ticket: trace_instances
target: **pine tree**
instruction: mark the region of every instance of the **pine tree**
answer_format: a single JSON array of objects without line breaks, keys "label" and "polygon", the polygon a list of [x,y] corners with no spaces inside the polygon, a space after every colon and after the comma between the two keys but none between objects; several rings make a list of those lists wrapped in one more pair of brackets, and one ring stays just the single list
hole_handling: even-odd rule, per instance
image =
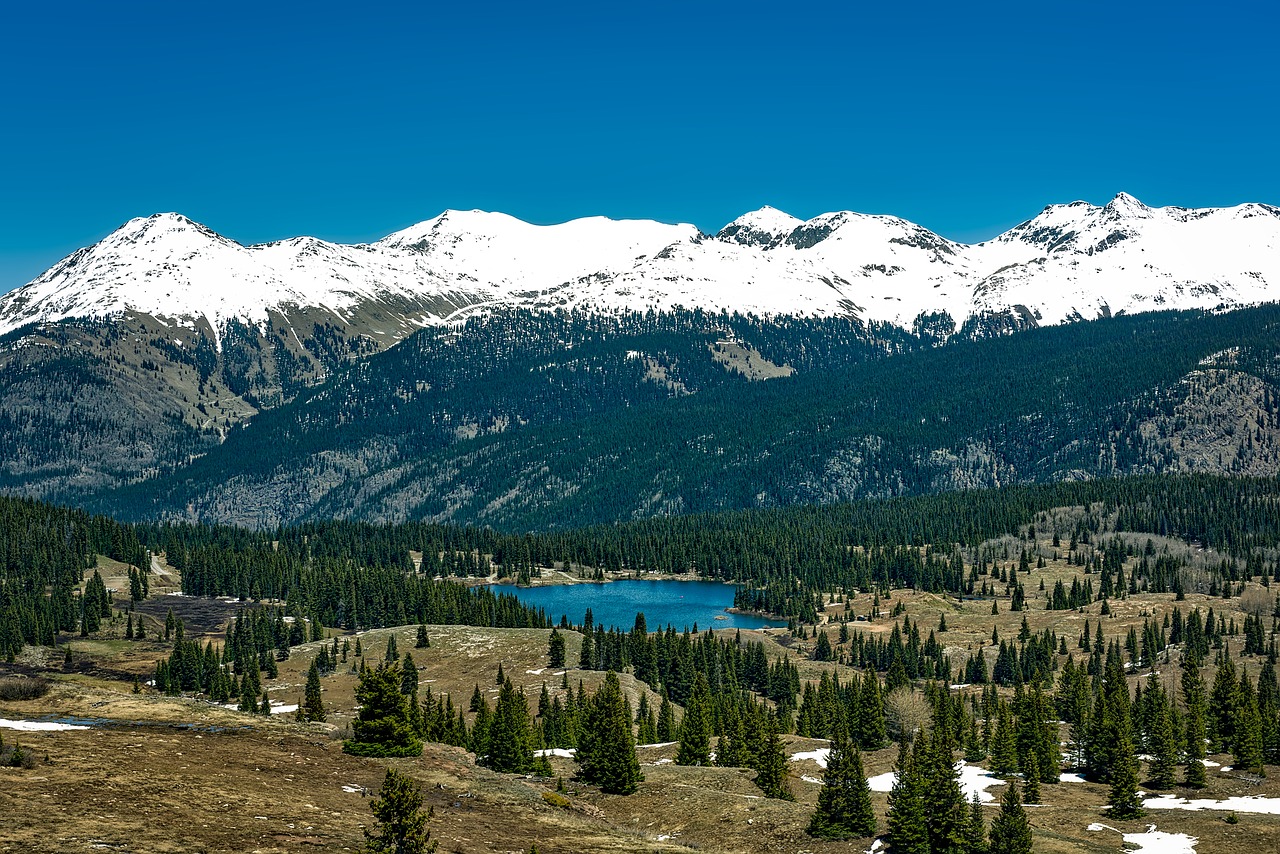
[{"label": "pine tree", "polygon": [[908,742],[904,739],[900,744],[899,756],[894,784],[888,796],[887,837],[892,854],[930,854],[928,819],[924,809],[923,781],[916,768],[917,758],[908,753]]},{"label": "pine tree", "polygon": [[1137,792],[1138,788],[1137,760],[1134,754],[1133,744],[1127,729],[1122,729],[1119,742],[1116,746],[1116,763],[1113,773],[1108,805],[1108,813],[1112,818],[1125,820],[1139,817],[1144,814]]},{"label": "pine tree", "polygon": [[1032,854],[1032,836],[1028,818],[1020,800],[1016,782],[1011,781],[1003,798],[1000,813],[991,823],[989,849],[992,854]]},{"label": "pine tree", "polygon": [[431,646],[425,625],[419,625],[417,632],[415,647],[418,648],[428,648]]},{"label": "pine tree", "polygon": [[673,705],[670,701],[667,692],[664,686],[656,727],[656,737],[658,743],[668,743],[676,740],[678,732],[675,720]]},{"label": "pine tree", "polygon": [[370,805],[377,822],[377,828],[364,831],[366,839],[364,850],[370,854],[428,854],[437,850],[437,843],[430,841],[430,832],[426,825],[431,813],[422,811],[423,798],[417,785],[409,778],[389,768],[378,796]]},{"label": "pine tree", "polygon": [[792,801],[796,800],[787,783],[787,762],[780,736],[780,727],[776,714],[769,712],[767,719],[764,742],[756,753],[756,763],[757,776],[754,783],[770,798]]},{"label": "pine tree", "polygon": [[528,770],[532,762],[532,736],[527,701],[523,693],[516,690],[508,678],[503,683],[487,736],[487,750],[480,763],[494,770],[505,773],[520,773]]},{"label": "pine tree", "polygon": [[361,671],[355,696],[360,709],[352,725],[354,738],[343,743],[345,752],[368,756],[415,756],[421,754],[422,747],[411,724],[408,708],[408,699],[401,692],[402,676],[398,663],[393,661],[374,668],[364,667]]},{"label": "pine tree", "polygon": [[563,668],[566,661],[566,645],[564,637],[559,631],[553,628],[550,635],[548,645],[548,654],[549,666],[553,668]]},{"label": "pine tree", "polygon": [[1152,756],[1150,764],[1150,786],[1159,789],[1172,788],[1176,783],[1177,747],[1170,706],[1166,694],[1155,679],[1154,672],[1148,681],[1147,699],[1152,715],[1148,737],[1148,748]]},{"label": "pine tree", "polygon": [[638,784],[643,778],[635,751],[630,722],[616,673],[610,669],[606,675],[605,682],[589,702],[583,737],[579,742],[575,757],[579,767],[579,776],[588,782],[599,785],[606,794],[628,795],[636,791]]},{"label": "pine tree", "polygon": [[326,721],[326,714],[321,696],[322,692],[319,669],[314,658],[308,671],[303,703],[299,707],[300,720],[322,722]]},{"label": "pine tree", "polygon": [[966,829],[965,839],[964,854],[989,854],[983,809],[979,793],[975,791],[971,800],[968,825]]},{"label": "pine tree", "polygon": [[410,652],[406,651],[401,664],[401,672],[402,676],[401,687],[401,693],[411,697],[416,697],[419,681],[419,676],[416,664],[414,661]]},{"label": "pine tree", "polygon": [[923,782],[923,801],[925,813],[928,817],[928,831],[931,851],[959,854],[963,850],[968,818],[968,809],[953,760],[953,752],[946,722],[935,715],[934,726],[928,744],[923,747],[923,766],[918,772]]},{"label": "pine tree", "polygon": [[679,747],[675,762],[680,765],[710,765],[710,748],[712,700],[708,683],[702,671],[697,673],[693,691],[685,708],[685,712],[679,728]]},{"label": "pine tree", "polygon": [[1262,724],[1258,709],[1256,694],[1251,685],[1246,674],[1242,674],[1239,692],[1239,716],[1237,720],[1234,742],[1234,754],[1235,766],[1256,774],[1263,774],[1263,751]]},{"label": "pine tree", "polygon": [[843,726],[837,726],[833,734],[824,777],[816,808],[808,828],[808,833],[813,836],[828,839],[846,839],[873,836],[876,831],[876,820],[870,796],[870,791],[863,769],[861,754],[849,741]]},{"label": "pine tree", "polygon": [[1187,762],[1184,778],[1184,785],[1193,788],[1203,788],[1206,784],[1205,768],[1203,761],[1205,754],[1205,700],[1203,680],[1199,673],[1197,653],[1187,643],[1188,648],[1183,662],[1182,687],[1184,702],[1187,708],[1185,742]]}]

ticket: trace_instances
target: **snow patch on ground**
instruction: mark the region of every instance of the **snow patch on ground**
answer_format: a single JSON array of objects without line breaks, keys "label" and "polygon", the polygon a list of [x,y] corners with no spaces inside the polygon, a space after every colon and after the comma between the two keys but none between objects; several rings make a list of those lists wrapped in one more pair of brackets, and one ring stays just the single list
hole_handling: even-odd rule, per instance
[{"label": "snow patch on ground", "polygon": [[540,668],[535,670],[529,669],[525,671],[526,674],[535,675],[541,675],[547,668]]},{"label": "snow patch on ground", "polygon": [[1065,773],[1061,773],[1059,777],[1059,782],[1082,783],[1086,781],[1081,774],[1070,772]]},{"label": "snow patch on ground", "polygon": [[29,732],[48,731],[87,730],[89,726],[48,721],[15,720],[0,718],[0,728]]},{"label": "snow patch on ground", "polygon": [[[957,766],[960,776],[959,782],[966,799],[971,799],[976,791],[982,803],[992,803],[996,798],[986,790],[992,786],[1005,785],[1006,781],[992,775],[984,768],[961,761]],[[869,778],[868,783],[872,791],[886,793],[891,791],[896,780],[896,772],[887,772]]]},{"label": "snow patch on ground", "polygon": [[575,749],[550,748],[541,750],[535,751],[534,755],[540,757],[554,756],[561,758],[573,758],[576,751]]},{"label": "snow patch on ground", "polygon": [[667,742],[637,745],[638,748],[663,748],[676,745],[680,742],[674,741]]},{"label": "snow patch on ground", "polygon": [[812,751],[799,752],[791,755],[791,761],[795,761],[812,760],[820,767],[824,769],[827,767],[827,762],[830,751],[830,748],[819,748]]},{"label": "snow patch on ground", "polygon": [[823,784],[823,780],[818,778],[813,777],[808,775],[802,775],[802,781],[817,784]]},{"label": "snow patch on ground", "polygon": [[1143,806],[1148,809],[1167,810],[1175,809],[1191,811],[1218,810],[1260,814],[1280,815],[1280,798],[1256,796],[1233,796],[1224,800],[1204,799],[1186,799],[1171,795],[1165,795],[1160,797],[1144,799]]},{"label": "snow patch on ground", "polygon": [[883,848],[884,844],[881,839],[878,838],[873,841],[871,848],[866,850],[863,854],[874,854]]},{"label": "snow patch on ground", "polygon": [[1093,822],[1085,829],[1092,831],[1108,830],[1121,834],[1124,843],[1137,846],[1130,850],[1135,854],[1139,852],[1146,854],[1196,854],[1194,846],[1198,843],[1198,838],[1179,833],[1170,833],[1158,831],[1155,825],[1149,825],[1147,831],[1142,833],[1125,833],[1108,825]]}]

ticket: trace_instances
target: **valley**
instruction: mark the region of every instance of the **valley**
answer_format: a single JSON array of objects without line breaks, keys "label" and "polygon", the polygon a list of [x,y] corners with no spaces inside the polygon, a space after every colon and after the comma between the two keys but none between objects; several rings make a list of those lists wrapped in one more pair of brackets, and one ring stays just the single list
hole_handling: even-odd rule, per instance
[{"label": "valley", "polygon": [[[489,537],[477,553],[435,547],[459,529],[313,528],[304,535],[311,557],[299,568],[310,578],[281,598],[267,590],[243,600],[220,594],[222,583],[258,585],[265,575],[213,575],[201,552],[228,566],[268,568],[253,536],[193,528],[170,530],[169,549],[153,553],[144,598],[128,595],[139,566],[100,555],[78,575],[77,597],[92,598],[95,574],[109,587],[110,616],[86,636],[60,631],[55,646],[23,645],[0,681],[50,679],[47,693],[31,699],[0,698],[1,736],[35,757],[30,767],[4,768],[5,842],[14,850],[284,851],[358,849],[384,768],[397,768],[423,787],[433,839],[448,851],[802,851],[870,850],[875,839],[831,843],[805,833],[822,787],[834,710],[866,707],[831,692],[873,677],[883,691],[885,742],[862,752],[879,838],[891,833],[889,789],[904,734],[925,738],[940,695],[976,727],[955,746],[966,794],[985,791],[983,813],[990,824],[1014,775],[999,771],[998,727],[981,709],[1043,689],[1050,698],[1060,779],[1040,782],[1039,803],[1026,805],[1035,851],[1090,852],[1173,838],[1194,851],[1245,851],[1280,843],[1280,767],[1269,757],[1252,770],[1240,770],[1240,753],[1209,747],[1203,788],[1153,786],[1155,759],[1146,752],[1138,770],[1145,815],[1127,820],[1107,815],[1109,784],[1094,782],[1077,757],[1089,726],[1071,723],[1071,692],[1108,691],[1109,675],[1069,676],[1117,655],[1133,702],[1134,738],[1150,739],[1141,696],[1160,688],[1186,725],[1180,677],[1190,650],[1203,643],[1202,680],[1213,689],[1209,720],[1220,720],[1221,670],[1229,665],[1262,712],[1261,749],[1271,757],[1280,727],[1274,689],[1276,529],[1269,518],[1274,483],[1226,479],[1224,489],[1251,483],[1259,501],[1202,517],[1209,526],[1191,539],[1154,532],[1146,519],[1192,532],[1196,515],[1216,503],[1211,481],[1179,494],[1176,480],[1109,490],[1099,503],[1061,504],[1066,485],[947,498],[856,505],[849,536],[860,540],[880,525],[935,519],[948,501],[947,526],[993,531],[937,558],[907,548],[857,547],[846,570],[825,559],[788,573],[819,585],[788,599],[800,607],[783,627],[664,632],[663,611],[646,615],[661,677],[631,632],[545,619],[558,626],[502,627],[431,621],[384,625],[359,587],[350,607],[310,586],[337,572],[324,554],[395,556],[398,542],[413,543],[396,574],[368,573],[377,586],[417,566],[441,577],[389,600],[389,616],[425,606],[455,578],[549,573],[593,577],[597,566],[540,558],[541,550],[629,549],[585,531],[536,539]],[[414,700],[429,710],[447,698],[467,728],[480,725],[466,698],[491,708],[509,684],[526,698],[536,745],[545,744],[551,773],[492,771],[475,752],[427,737],[420,757],[380,759],[346,755],[364,672],[407,657],[413,665]],[[794,672],[793,688],[718,694],[712,749],[732,750],[732,709],[768,708],[783,721],[784,801],[761,792],[753,768],[678,765],[684,730],[654,746],[643,736],[664,696],[689,697],[678,656],[711,652],[722,648],[706,673],[750,681],[754,658]],[[261,673],[262,691],[279,713],[249,714],[209,701],[206,694],[148,685],[187,642],[230,650],[252,637],[236,626],[245,617],[279,626],[282,612],[324,636],[294,642]],[[642,781],[633,795],[608,794],[582,780],[547,698],[558,708],[599,692],[614,668],[632,715]],[[914,585],[887,578],[861,590],[806,574],[836,571],[849,581],[865,570],[858,555],[917,574]],[[324,721],[295,721],[311,666],[329,660],[320,681]],[[133,535],[159,546],[161,529],[117,529],[99,522],[91,536],[128,553]],[[648,521],[639,544],[666,526],[666,558],[681,560],[672,535],[692,520]],[[793,514],[784,526],[802,525],[808,543],[825,536],[816,520]],[[30,513],[65,513],[9,507],[3,531]],[[23,721],[70,723],[74,729],[22,730]],[[503,606],[486,620],[538,620]],[[1187,513],[1178,519],[1165,514],[1160,488]],[[290,534],[275,544],[283,558],[305,541]],[[958,576],[929,575],[958,561],[965,567]],[[1065,603],[1083,583],[1093,591],[1085,601]],[[734,521],[723,533],[736,539],[750,527]],[[623,566],[606,572],[622,580],[640,570]],[[939,528],[927,536],[940,545],[949,535]],[[719,537],[713,519],[700,537]],[[557,665],[552,639],[565,639]]]}]

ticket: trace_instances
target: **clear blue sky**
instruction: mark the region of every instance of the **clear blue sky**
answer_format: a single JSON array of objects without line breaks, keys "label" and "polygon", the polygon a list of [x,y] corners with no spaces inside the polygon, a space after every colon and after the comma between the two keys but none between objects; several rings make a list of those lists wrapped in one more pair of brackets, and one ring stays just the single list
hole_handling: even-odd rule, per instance
[{"label": "clear blue sky", "polygon": [[132,216],[176,209],[246,244],[304,233],[341,241],[373,239],[449,208],[501,210],[540,223],[596,214],[688,221],[712,231],[744,211],[768,203],[805,218],[835,208],[898,214],[958,240],[981,240],[1033,215],[1046,204],[1082,198],[1100,204],[1122,189],[1153,205],[1219,206],[1255,200],[1280,205],[1280,76],[1275,39],[1280,18],[1271,2],[851,2],[437,3],[107,3],[95,1],[9,4],[0,44],[0,292],[22,283],[71,250],[95,241]]}]

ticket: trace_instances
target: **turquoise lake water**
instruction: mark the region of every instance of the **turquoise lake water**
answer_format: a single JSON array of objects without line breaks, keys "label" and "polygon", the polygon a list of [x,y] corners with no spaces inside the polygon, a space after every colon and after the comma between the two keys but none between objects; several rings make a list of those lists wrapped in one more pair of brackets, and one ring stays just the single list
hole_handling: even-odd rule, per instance
[{"label": "turquoise lake water", "polygon": [[526,604],[544,609],[553,622],[558,623],[563,613],[573,625],[582,623],[586,610],[591,608],[595,624],[629,630],[634,626],[637,611],[645,614],[648,630],[653,631],[671,624],[680,632],[697,624],[698,630],[732,628],[750,629],[786,624],[752,615],[726,613],[725,609],[732,606],[735,587],[717,582],[623,580],[606,583],[591,583],[520,588],[506,585],[495,588],[496,592],[511,592]]}]

